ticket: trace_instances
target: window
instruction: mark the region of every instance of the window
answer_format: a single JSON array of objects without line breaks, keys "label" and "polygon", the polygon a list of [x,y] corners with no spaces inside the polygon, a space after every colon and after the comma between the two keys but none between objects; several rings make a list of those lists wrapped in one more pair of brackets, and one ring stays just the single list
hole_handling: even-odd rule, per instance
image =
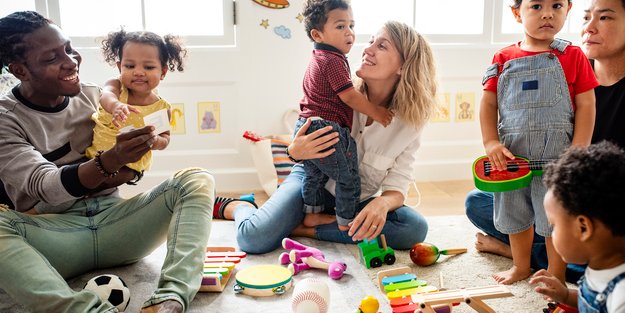
[{"label": "window", "polygon": [[424,1],[420,0],[401,0],[385,1],[381,6],[380,1],[372,0],[357,0],[351,2],[359,41],[366,40],[380,28],[386,20],[396,20],[414,26],[416,30],[425,35],[433,42],[448,42],[461,43],[487,40],[485,34],[489,28],[489,24],[485,22],[485,0],[473,0],[469,1],[451,0]]},{"label": "window", "polygon": [[109,32],[117,30],[122,27],[129,31],[142,30],[149,30],[162,35],[169,33],[184,37],[186,46],[234,45],[234,0],[213,0],[209,1],[187,0],[109,0],[105,1],[89,0],[0,0],[2,7],[0,12],[9,11],[7,13],[19,10],[35,10],[56,22],[72,39],[76,47],[94,47],[99,46],[98,39],[104,36]]},{"label": "window", "polygon": [[11,13],[18,11],[30,10],[31,11],[36,10],[35,4],[35,0],[0,0],[0,17],[3,17]]},{"label": "window", "polygon": [[[511,0],[438,0],[434,1],[416,0],[386,0],[382,6],[380,1],[372,0],[355,0],[351,2],[353,8],[357,34],[359,42],[366,42],[372,34],[376,33],[385,20],[397,20],[413,26],[418,31],[427,37],[429,41],[435,44],[486,44],[510,43],[520,40],[523,31],[521,25],[515,21],[510,10]],[[585,4],[575,0],[566,23],[558,37],[572,41],[579,41]]]}]

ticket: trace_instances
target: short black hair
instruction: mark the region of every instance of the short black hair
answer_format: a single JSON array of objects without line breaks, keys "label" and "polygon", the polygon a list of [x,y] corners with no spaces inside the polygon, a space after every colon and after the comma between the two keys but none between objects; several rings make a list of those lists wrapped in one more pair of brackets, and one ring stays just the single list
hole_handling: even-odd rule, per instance
[{"label": "short black hair", "polygon": [[327,13],[335,9],[344,9],[346,10],[350,8],[349,0],[308,0],[304,2],[303,11],[305,29],[308,36],[312,41],[313,39],[310,33],[314,29],[322,31],[324,25],[327,21]]},{"label": "short black hair", "polygon": [[23,40],[25,36],[47,25],[55,23],[34,11],[18,11],[10,14],[4,17],[0,18],[0,68],[6,68],[10,63],[23,60],[27,48]]},{"label": "short black hair", "polygon": [[592,219],[597,219],[607,226],[615,236],[625,236],[625,228],[622,223],[625,219],[625,151],[612,143],[605,141],[585,147],[572,147],[566,150],[556,162],[547,166],[544,175],[544,181],[547,187],[561,203],[566,211],[573,215],[585,215]]},{"label": "short black hair", "polygon": [[184,69],[183,64],[183,60],[187,53],[179,37],[171,35],[166,35],[162,37],[155,33],[147,31],[141,31],[127,32],[123,29],[118,31],[110,32],[102,42],[102,49],[105,61],[113,65],[122,59],[124,45],[128,42],[132,42],[151,45],[156,47],[159,52],[159,57],[163,68],[167,68],[171,71],[179,70],[181,73]]},{"label": "short black hair", "polygon": [[[513,8],[519,8],[523,0],[514,0],[514,3],[510,6]],[[568,0],[568,2],[570,5],[572,1],[570,0]],[[625,1],[625,0],[622,0],[624,1]]]}]

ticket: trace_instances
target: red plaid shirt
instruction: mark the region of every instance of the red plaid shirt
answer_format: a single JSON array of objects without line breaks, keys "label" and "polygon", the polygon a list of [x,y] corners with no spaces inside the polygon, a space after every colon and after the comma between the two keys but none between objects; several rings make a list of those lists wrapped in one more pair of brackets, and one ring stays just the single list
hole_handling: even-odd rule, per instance
[{"label": "red plaid shirt", "polygon": [[336,122],[341,126],[351,128],[352,124],[353,112],[352,108],[345,104],[338,96],[340,93],[353,88],[349,66],[346,56],[342,54],[339,50],[329,45],[316,43],[313,52],[303,80],[303,87],[304,95],[300,103],[301,112],[300,117],[306,118],[316,116],[328,120]]}]

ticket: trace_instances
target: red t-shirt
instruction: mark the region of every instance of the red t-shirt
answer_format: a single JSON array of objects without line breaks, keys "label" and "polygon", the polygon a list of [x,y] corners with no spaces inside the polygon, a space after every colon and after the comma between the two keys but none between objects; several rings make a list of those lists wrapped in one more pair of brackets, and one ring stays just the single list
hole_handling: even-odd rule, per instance
[{"label": "red t-shirt", "polygon": [[[578,46],[569,45],[563,53],[556,53],[561,64],[564,72],[574,110],[575,110],[575,95],[588,91],[598,86],[599,84],[593,71],[589,61]],[[519,42],[504,48],[496,52],[493,58],[492,64],[499,63],[499,72],[501,72],[505,62],[513,59],[535,55],[546,52],[534,52],[522,50]],[[483,90],[487,90],[497,93],[498,75],[485,82]]]},{"label": "red t-shirt", "polygon": [[344,127],[351,129],[353,114],[353,110],[339,98],[339,94],[349,89],[353,88],[350,71],[346,56],[342,54],[339,50],[331,46],[323,44],[315,44],[315,48],[312,53],[312,57],[310,61],[304,76],[303,85],[304,96],[300,102],[300,107],[301,111],[300,116],[305,118],[317,116],[327,120],[333,121]]}]

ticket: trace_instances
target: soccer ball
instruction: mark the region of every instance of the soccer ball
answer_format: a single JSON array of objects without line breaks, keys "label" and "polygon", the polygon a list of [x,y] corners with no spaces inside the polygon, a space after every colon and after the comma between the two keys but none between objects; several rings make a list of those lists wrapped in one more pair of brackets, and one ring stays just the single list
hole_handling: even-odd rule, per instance
[{"label": "soccer ball", "polygon": [[106,274],[97,276],[89,280],[84,287],[84,289],[92,291],[98,295],[103,301],[108,301],[120,311],[123,312],[126,308],[129,302],[130,296],[130,291],[124,281],[118,276],[111,274]]}]

